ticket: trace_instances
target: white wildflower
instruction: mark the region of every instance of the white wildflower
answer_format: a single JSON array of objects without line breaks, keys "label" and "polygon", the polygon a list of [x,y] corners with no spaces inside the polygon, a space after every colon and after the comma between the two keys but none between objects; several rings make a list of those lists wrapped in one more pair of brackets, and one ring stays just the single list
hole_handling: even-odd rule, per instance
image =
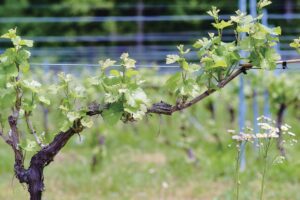
[{"label": "white wildflower", "polygon": [[165,190],[166,189],[170,186],[169,185],[168,183],[164,181],[162,184],[162,186]]},{"label": "white wildflower", "polygon": [[272,162],[275,164],[281,164],[285,161],[285,157],[283,156],[280,156],[276,157],[276,159]]},{"label": "white wildflower", "polygon": [[283,131],[288,131],[289,129],[287,126],[283,125],[281,127],[282,132]]},{"label": "white wildflower", "polygon": [[153,174],[157,171],[155,169],[151,168],[148,170],[149,174]]},{"label": "white wildflower", "polygon": [[293,139],[291,140],[295,143],[299,142],[297,141],[299,140]]},{"label": "white wildflower", "polygon": [[288,131],[290,132],[287,132],[287,134],[294,137],[295,135],[296,137],[296,134],[292,132]]}]

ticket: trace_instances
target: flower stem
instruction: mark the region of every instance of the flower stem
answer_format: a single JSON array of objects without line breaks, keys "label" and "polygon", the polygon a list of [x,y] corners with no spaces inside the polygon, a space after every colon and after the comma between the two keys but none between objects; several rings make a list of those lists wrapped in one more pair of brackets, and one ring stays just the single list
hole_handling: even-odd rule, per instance
[{"label": "flower stem", "polygon": [[260,196],[260,200],[263,200],[264,188],[266,175],[267,169],[267,160],[269,149],[271,143],[271,139],[268,139],[268,142],[266,146],[263,158],[264,158],[264,164],[262,177],[261,186]]},{"label": "flower stem", "polygon": [[240,165],[240,144],[238,147],[236,161],[236,169],[235,174],[236,172],[236,178],[235,182],[236,186],[236,198],[234,199],[239,200],[239,193],[240,181],[239,177]]}]

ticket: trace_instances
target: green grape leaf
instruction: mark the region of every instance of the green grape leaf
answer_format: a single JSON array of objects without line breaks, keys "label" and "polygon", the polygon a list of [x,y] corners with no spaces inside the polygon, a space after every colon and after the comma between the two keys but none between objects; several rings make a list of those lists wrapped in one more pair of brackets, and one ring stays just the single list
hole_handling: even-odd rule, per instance
[{"label": "green grape leaf", "polygon": [[135,65],[136,61],[130,58],[129,59],[129,54],[127,53],[123,53],[120,57],[120,58],[122,61],[122,65],[125,66],[126,69],[135,68]]},{"label": "green grape leaf", "polygon": [[19,66],[23,73],[27,73],[28,72],[30,68],[30,64],[26,61],[25,61],[21,63],[20,64]]},{"label": "green grape leaf", "polygon": [[[101,83],[101,81],[99,77],[97,76],[93,77],[88,78],[88,82],[92,85],[95,86],[99,86]],[[112,69],[111,71],[113,71]]]},{"label": "green grape leaf", "polygon": [[68,112],[69,110],[69,108],[67,106],[61,105],[60,104],[59,109],[64,112]]},{"label": "green grape leaf", "polygon": [[212,23],[212,25],[216,28],[221,30],[225,28],[233,25],[231,21],[226,21],[222,20],[221,22],[217,23]]},{"label": "green grape leaf", "polygon": [[22,108],[26,111],[32,111],[36,108],[36,104],[33,102],[31,98],[24,98],[22,104]]},{"label": "green grape leaf", "polygon": [[134,76],[138,75],[138,71],[132,69],[128,69],[126,72],[126,76],[129,78],[133,77]]},{"label": "green grape leaf", "polygon": [[135,107],[127,106],[124,108],[124,112],[125,111],[133,115],[132,116],[132,117],[137,120],[139,120],[143,119],[144,116],[147,111],[147,107],[143,104],[142,103],[139,107]]},{"label": "green grape leaf", "polygon": [[30,58],[31,54],[29,51],[23,49],[19,51],[18,50],[17,57],[17,62],[20,63],[21,63],[28,60]]},{"label": "green grape leaf", "polygon": [[220,37],[213,37],[210,39],[209,39],[205,37],[201,38],[203,39],[199,39],[194,43],[193,47],[196,48],[200,48],[206,51],[208,49],[214,44],[216,43],[216,44],[220,42]]},{"label": "green grape leaf", "polygon": [[57,94],[60,89],[61,88],[57,85],[53,84],[54,85],[50,85],[47,89],[49,93],[53,94]]},{"label": "green grape leaf", "polygon": [[251,39],[250,37],[247,37],[243,38],[240,42],[240,46],[241,50],[249,51],[253,49],[253,47],[251,43]]},{"label": "green grape leaf", "polygon": [[140,88],[138,88],[132,91],[131,89],[130,91],[125,93],[126,103],[131,106],[133,107],[137,107],[136,106],[141,104],[142,103],[147,104],[148,100],[147,96],[144,91]]},{"label": "green grape leaf", "polygon": [[166,64],[172,64],[178,61],[179,61],[180,58],[179,55],[167,55],[166,62]]},{"label": "green grape leaf", "polygon": [[242,32],[249,33],[250,31],[251,25],[249,24],[245,25],[241,25],[237,27],[236,31],[242,33]]},{"label": "green grape leaf", "polygon": [[182,45],[178,45],[177,48],[179,51],[181,55],[182,55],[186,54],[190,52],[190,49],[188,49],[184,50],[184,45],[180,44]]},{"label": "green grape leaf", "polygon": [[72,126],[72,122],[71,122],[67,120],[65,120],[62,125],[60,129],[60,131],[66,132],[64,131],[66,131]]},{"label": "green grape leaf", "polygon": [[10,63],[5,65],[4,64],[3,70],[5,75],[7,75],[9,77],[16,77],[18,76],[18,72],[17,67],[15,63]]},{"label": "green grape leaf", "polygon": [[13,90],[5,89],[1,89],[0,92],[0,107],[4,108],[11,107],[14,103],[15,91]]},{"label": "green grape leaf", "polygon": [[14,29],[9,29],[8,33],[6,33],[2,35],[1,34],[1,38],[11,39],[16,37],[16,28]]},{"label": "green grape leaf", "polygon": [[300,37],[296,39],[295,38],[291,44],[290,42],[290,47],[295,48],[298,53],[300,54]]},{"label": "green grape leaf", "polygon": [[22,85],[26,88],[27,88],[33,92],[36,93],[38,93],[41,86],[42,85],[38,82],[34,80],[23,80]]},{"label": "green grape leaf", "polygon": [[227,67],[227,65],[226,61],[224,57],[221,57],[216,55],[212,55],[213,60],[214,62],[214,66],[212,67]]},{"label": "green grape leaf", "polygon": [[71,74],[66,74],[63,72],[62,72],[58,74],[58,76],[61,82],[63,83],[67,83],[71,82],[73,78]]},{"label": "green grape leaf", "polygon": [[169,88],[171,91],[176,89],[178,84],[181,83],[181,72],[178,72],[176,73],[169,78],[166,82],[165,86],[167,87],[165,88]]},{"label": "green grape leaf", "polygon": [[269,5],[272,3],[270,0],[260,0],[257,5],[257,6],[260,10]]},{"label": "green grape leaf", "polygon": [[91,118],[89,117],[84,117],[81,121],[81,123],[84,127],[89,128],[91,128],[93,126],[93,122]]},{"label": "green grape leaf", "polygon": [[31,40],[21,40],[19,43],[19,45],[23,46],[32,47],[33,47],[33,41]]},{"label": "green grape leaf", "polygon": [[24,150],[28,152],[31,152],[37,150],[37,143],[34,141],[27,139],[25,144],[20,144],[20,147]]},{"label": "green grape leaf", "polygon": [[179,93],[183,96],[191,97],[195,97],[200,93],[200,89],[196,83],[195,80],[191,79],[187,79],[189,80],[186,80],[184,84],[183,84],[181,88],[180,86]]},{"label": "green grape leaf", "polygon": [[5,88],[3,87],[7,86],[7,76],[5,74],[1,74],[0,72],[0,88]]},{"label": "green grape leaf", "polygon": [[116,62],[116,61],[109,59],[105,59],[107,60],[102,61],[104,60],[100,60],[99,63],[100,66],[102,70],[104,70],[109,67],[113,66]]},{"label": "green grape leaf", "polygon": [[121,118],[123,114],[123,107],[122,103],[118,102],[110,104],[109,109],[104,110],[101,114],[105,122],[109,125],[115,125]]},{"label": "green grape leaf", "polygon": [[206,13],[208,14],[214,18],[214,19],[218,19],[218,13],[221,11],[218,9],[216,8],[218,7],[212,6],[212,9]]},{"label": "green grape leaf", "polygon": [[72,111],[74,112],[69,112],[67,113],[67,117],[70,122],[74,122],[75,120],[80,118],[80,113],[78,112]]},{"label": "green grape leaf", "polygon": [[273,29],[273,34],[276,35],[281,35],[282,33],[281,27],[276,27],[274,28]]},{"label": "green grape leaf", "polygon": [[38,96],[39,101],[44,104],[49,105],[50,105],[50,100],[48,99],[44,96]]},{"label": "green grape leaf", "polygon": [[121,76],[121,75],[120,71],[116,70],[110,70],[110,74],[113,76],[117,77]]},{"label": "green grape leaf", "polygon": [[189,70],[189,65],[187,61],[186,60],[182,60],[180,63],[180,67],[184,70],[187,70],[185,71]]}]

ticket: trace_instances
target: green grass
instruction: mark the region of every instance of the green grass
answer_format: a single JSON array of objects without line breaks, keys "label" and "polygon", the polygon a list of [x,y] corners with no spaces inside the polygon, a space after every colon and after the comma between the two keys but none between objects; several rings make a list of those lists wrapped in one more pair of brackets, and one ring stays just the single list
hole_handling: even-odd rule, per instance
[{"label": "green grass", "polygon": [[[139,125],[121,125],[111,128],[107,127],[86,131],[82,134],[86,139],[84,143],[79,145],[75,142],[79,139],[75,136],[66,147],[45,170],[45,187],[44,200],[89,200],[93,199],[112,200],[138,200],[143,199],[148,200],[232,200],[234,189],[234,174],[235,152],[234,146],[229,149],[228,145],[232,143],[226,131],[229,128],[225,120],[220,119],[214,128],[221,138],[223,149],[218,148],[216,141],[210,132],[200,131],[187,122],[186,137],[181,137],[180,127],[184,119],[176,114],[171,122],[166,116],[162,119],[159,133],[159,117],[151,117],[148,122],[139,123]],[[280,200],[291,200],[300,199],[300,161],[299,154],[300,150],[299,145],[288,149],[289,155],[289,161],[281,165],[275,165],[268,173],[267,178],[265,199]],[[13,177],[13,164],[12,160],[13,154],[7,145],[0,141],[0,199],[7,199],[18,200],[29,199],[25,186],[18,183],[17,179]],[[258,199],[261,174],[261,163],[255,159],[254,150],[248,146],[247,153],[247,170],[241,173],[241,200],[249,200]],[[91,172],[91,161],[93,149],[92,143],[96,140],[92,135],[98,132],[106,136],[106,142],[107,154],[97,166],[95,172]],[[184,147],[191,146],[197,156],[197,164],[188,160]],[[300,128],[295,119],[290,119],[294,127],[294,132],[299,132]],[[200,117],[208,131],[210,127],[205,122],[207,114]]]}]

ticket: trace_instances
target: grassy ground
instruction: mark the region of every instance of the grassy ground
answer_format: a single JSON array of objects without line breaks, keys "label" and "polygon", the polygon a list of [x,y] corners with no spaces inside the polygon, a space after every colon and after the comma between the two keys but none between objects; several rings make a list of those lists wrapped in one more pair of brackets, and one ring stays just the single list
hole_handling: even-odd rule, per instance
[{"label": "grassy ground", "polygon": [[[78,137],[74,138],[66,147],[45,170],[45,191],[43,200],[92,200],[96,199],[111,200],[205,200],[234,200],[234,175],[235,147],[228,148],[231,143],[230,136],[225,134],[228,126],[224,120],[218,120],[224,124],[218,123],[214,131],[220,136],[222,146],[218,145],[216,138],[208,131],[212,131],[209,126],[202,130],[197,129],[190,124],[185,124],[189,128],[184,131],[186,136],[182,136],[182,130],[180,129],[183,119],[177,114],[173,120],[154,118],[137,126],[128,125],[112,128],[95,130],[82,133],[86,141],[82,144],[78,144]],[[279,165],[275,165],[268,172],[268,180],[266,186],[266,194],[264,199],[281,200],[293,200],[300,199],[300,170],[299,145],[293,148],[289,147],[289,161]],[[0,199],[24,200],[29,198],[25,186],[20,185],[13,175],[12,151],[0,140]],[[247,164],[246,169],[241,175],[241,200],[249,200],[258,199],[261,176],[261,163],[255,157],[253,149],[249,147],[247,151]],[[96,142],[92,134],[99,132],[106,136],[106,151],[95,171],[91,173],[91,161],[94,149],[90,144]],[[197,162],[189,160],[185,148],[191,146],[197,158]],[[294,124],[294,132],[300,130],[296,120]],[[209,124],[206,120],[204,124]],[[157,125],[161,123],[161,128]]]}]

